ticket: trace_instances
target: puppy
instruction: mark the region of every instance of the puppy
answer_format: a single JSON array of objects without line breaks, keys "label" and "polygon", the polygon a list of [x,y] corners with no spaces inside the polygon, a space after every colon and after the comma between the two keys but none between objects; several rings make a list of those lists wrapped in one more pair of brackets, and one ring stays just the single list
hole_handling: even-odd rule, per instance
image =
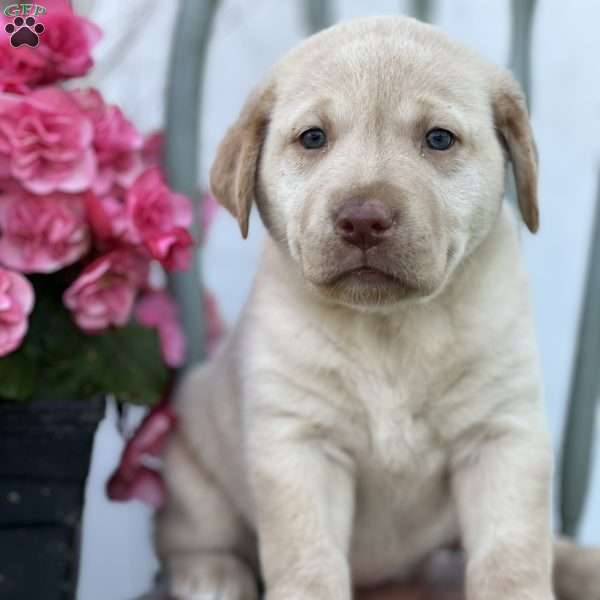
[{"label": "puppy", "polygon": [[[158,547],[177,600],[254,600],[257,596],[255,577],[259,562],[268,600],[350,600],[353,586],[369,586],[407,575],[432,551],[460,539],[467,555],[466,590],[468,600],[553,600],[550,510],[552,456],[541,407],[537,353],[515,218],[503,198],[506,161],[512,162],[521,217],[532,233],[539,229],[536,152],[523,96],[509,72],[486,62],[430,26],[405,18],[372,18],[339,25],[310,38],[283,58],[254,92],[220,146],[210,179],[215,196],[237,219],[245,238],[253,201],[270,233],[252,292],[238,324],[218,358],[189,374],[179,392],[180,427],[168,450],[165,465],[171,501],[158,519]],[[566,600],[600,600],[598,555],[560,552],[560,570],[586,578],[585,589],[567,591]]]}]

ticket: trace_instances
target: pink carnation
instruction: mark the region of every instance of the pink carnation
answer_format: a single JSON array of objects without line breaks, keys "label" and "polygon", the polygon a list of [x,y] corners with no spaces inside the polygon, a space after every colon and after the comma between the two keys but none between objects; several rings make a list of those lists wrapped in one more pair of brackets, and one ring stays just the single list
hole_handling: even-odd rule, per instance
[{"label": "pink carnation", "polygon": [[86,219],[85,207],[82,197],[56,193],[44,196],[35,196],[15,187],[0,195],[0,262],[13,269],[27,273],[50,273],[75,262],[87,252],[90,246],[90,237]]},{"label": "pink carnation", "polygon": [[89,333],[100,332],[111,326],[122,326],[126,324],[130,316],[138,290],[147,280],[149,267],[148,261],[137,253],[128,249],[116,249],[102,256],[89,265],[65,292],[63,297],[65,305],[71,310],[75,321],[80,328]]},{"label": "pink carnation", "polygon": [[153,167],[160,166],[162,162],[162,156],[164,140],[164,136],[162,131],[155,131],[147,136],[144,140],[142,151],[142,158],[146,167],[148,168]]},{"label": "pink carnation", "polygon": [[192,205],[187,197],[173,192],[168,188],[158,167],[153,167],[144,172],[127,192],[126,207],[131,229],[129,238],[132,243],[144,243],[151,255],[167,269],[186,269],[191,261],[192,238],[186,229],[192,222]]},{"label": "pink carnation", "polygon": [[176,425],[176,414],[170,404],[169,397],[171,392],[169,388],[159,403],[154,406],[146,416],[132,438],[128,441],[124,450],[118,467],[110,478],[107,484],[107,496],[113,500],[124,501],[134,499],[140,500],[157,509],[163,508],[166,499],[166,491],[163,479],[159,472],[148,466],[149,459],[155,461],[160,457],[165,446],[169,440]]},{"label": "pink carnation", "polygon": [[188,227],[192,221],[192,207],[188,197],[173,192],[166,184],[159,168],[155,167],[147,170],[138,177],[127,193],[126,201],[128,213],[133,230],[132,234],[137,240],[142,241],[151,236],[169,232],[177,227],[184,228]]},{"label": "pink carnation", "polygon": [[18,348],[27,332],[28,324],[28,316],[34,305],[34,294],[32,286],[27,279],[20,274],[0,267],[0,356],[4,356]]},{"label": "pink carnation", "polygon": [[37,49],[46,60],[48,65],[48,70],[45,82],[85,75],[93,65],[93,60],[91,54],[92,49],[102,37],[100,29],[91,21],[75,14],[66,2],[60,11],[55,4],[42,19],[46,31],[40,38],[40,43]]},{"label": "pink carnation", "polygon": [[176,270],[185,270],[190,267],[192,259],[192,249],[193,241],[188,231],[182,228],[176,228],[168,232],[151,235],[146,240],[146,245],[152,257],[159,261],[165,269],[169,271]]},{"label": "pink carnation", "polygon": [[96,177],[96,159],[92,145],[94,130],[92,123],[82,112],[67,92],[57,88],[42,88],[26,96],[0,94],[0,177],[13,176],[27,189],[36,194],[46,194],[56,191],[75,193],[88,188]]},{"label": "pink carnation", "polygon": [[[32,85],[38,84],[40,80],[40,74],[43,73],[45,66],[45,61],[42,56],[35,52],[35,49],[27,47],[14,48],[10,45],[7,37],[2,36],[0,31],[0,92],[6,92],[22,94],[27,93]],[[0,22],[0,29],[3,27]]]},{"label": "pink carnation", "polygon": [[93,183],[93,189],[95,193],[100,195],[105,194],[116,184],[124,188],[129,187],[145,168],[141,153],[143,138],[118,107],[106,104],[96,89],[73,91],[73,97],[94,125],[94,143],[98,164],[98,171],[97,176]]},{"label": "pink carnation", "polygon": [[128,241],[130,228],[129,221],[124,204],[118,194],[111,194],[100,198],[91,192],[86,193],[86,204],[88,221],[92,231],[97,246],[101,249],[115,245],[115,243]]},{"label": "pink carnation", "polygon": [[[12,47],[8,35],[0,35],[0,86],[3,91],[25,91],[36,86],[49,84],[62,79],[85,75],[93,65],[91,51],[101,37],[100,29],[92,22],[74,13],[67,1],[54,0],[47,13],[36,17],[37,21],[44,26],[44,31],[39,37],[39,45],[34,48],[26,46]],[[2,15],[0,25],[3,30],[5,25],[13,19]]]},{"label": "pink carnation", "polygon": [[174,368],[182,365],[185,359],[186,341],[179,319],[179,310],[171,296],[165,291],[152,290],[143,295],[136,306],[135,315],[140,324],[146,327],[155,328],[159,336],[163,358],[167,365]]}]

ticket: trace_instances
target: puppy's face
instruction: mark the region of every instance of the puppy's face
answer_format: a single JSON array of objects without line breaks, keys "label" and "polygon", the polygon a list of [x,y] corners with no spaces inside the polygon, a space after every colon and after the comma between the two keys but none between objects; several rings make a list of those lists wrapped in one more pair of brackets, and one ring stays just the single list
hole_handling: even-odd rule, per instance
[{"label": "puppy's face", "polygon": [[309,286],[328,298],[357,308],[384,306],[409,298],[434,296],[443,287],[458,264],[479,244],[494,224],[502,199],[506,148],[514,164],[521,209],[531,230],[537,229],[535,153],[521,95],[511,78],[498,68],[488,65],[432,28],[403,18],[361,20],[334,28],[310,39],[285,58],[249,103],[221,147],[211,178],[216,195],[239,219],[244,233],[253,196],[272,236],[289,252]]}]

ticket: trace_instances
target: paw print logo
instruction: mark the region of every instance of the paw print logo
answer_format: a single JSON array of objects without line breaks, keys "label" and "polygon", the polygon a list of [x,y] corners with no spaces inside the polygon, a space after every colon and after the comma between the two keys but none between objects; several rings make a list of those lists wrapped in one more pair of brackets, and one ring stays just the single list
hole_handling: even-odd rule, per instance
[{"label": "paw print logo", "polygon": [[13,19],[13,23],[10,23],[5,26],[5,30],[10,36],[11,45],[15,48],[21,46],[26,45],[34,48],[38,46],[39,42],[39,35],[43,34],[45,30],[44,24],[36,23],[36,19],[32,16],[28,16],[25,20],[22,16],[18,16]]}]

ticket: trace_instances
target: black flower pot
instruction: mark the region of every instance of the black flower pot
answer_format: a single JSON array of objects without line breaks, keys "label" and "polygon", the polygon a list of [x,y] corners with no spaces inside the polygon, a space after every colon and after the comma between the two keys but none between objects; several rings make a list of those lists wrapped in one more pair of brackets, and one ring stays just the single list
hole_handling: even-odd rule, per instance
[{"label": "black flower pot", "polygon": [[36,402],[24,404],[0,401],[0,599],[5,600],[75,600],[78,564],[80,529],[85,483],[88,473],[95,430],[104,412],[104,403],[98,400],[89,402]]}]

